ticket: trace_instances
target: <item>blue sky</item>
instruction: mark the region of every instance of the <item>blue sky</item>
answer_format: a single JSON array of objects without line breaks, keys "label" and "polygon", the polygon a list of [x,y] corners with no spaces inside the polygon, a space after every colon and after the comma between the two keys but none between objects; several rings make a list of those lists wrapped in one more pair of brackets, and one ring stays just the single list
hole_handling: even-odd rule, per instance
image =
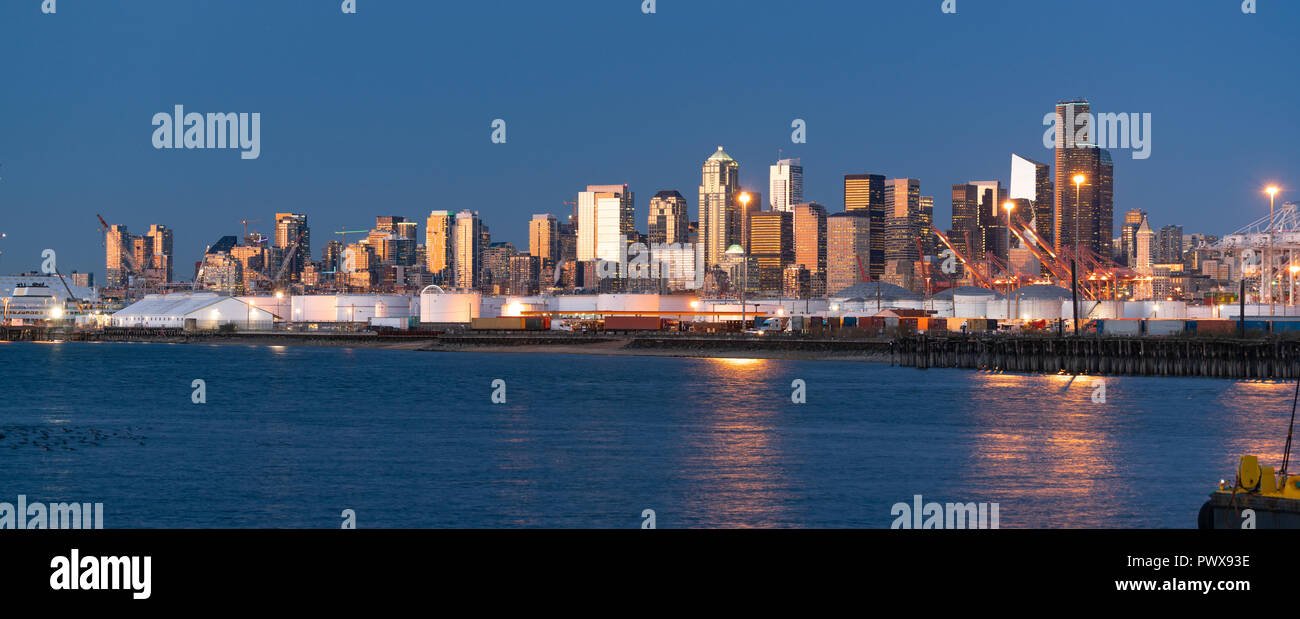
[{"label": "blue sky", "polygon": [[[423,219],[431,209],[478,209],[498,239],[526,246],[526,220],[534,212],[568,213],[564,204],[587,184],[629,183],[636,194],[640,230],[649,198],[659,189],[681,190],[695,215],[700,165],[720,144],[741,163],[742,183],[766,192],[767,172],[779,149],[804,160],[806,198],[842,209],[842,174],[868,172],[920,178],[922,193],[936,197],[936,224],[949,226],[952,183],[1008,177],[1012,151],[1049,163],[1041,121],[1059,99],[1088,97],[1095,111],[1152,113],[1152,152],[1145,161],[1115,150],[1115,212],[1145,208],[1156,226],[1181,223],[1187,232],[1229,233],[1268,211],[1262,185],[1277,181],[1292,201],[1300,184],[1296,104],[1300,97],[1296,39],[1300,2],[1258,0],[1258,14],[1245,15],[1238,0],[1100,0],[1067,3],[1036,0],[958,0],[956,15],[941,14],[941,0],[770,1],[764,0],[659,0],[652,16],[641,13],[641,0],[479,0],[473,1],[357,0],[358,14],[342,15],[339,0],[58,0],[56,15],[43,15],[38,0],[5,0],[0,6],[0,230],[0,273],[38,269],[43,248],[57,249],[61,270],[104,271],[96,212],[139,233],[155,222],[174,228],[177,276],[188,280],[204,246],[240,230],[239,219],[263,219],[251,227],[269,233],[274,211],[306,211],[313,229],[314,258],[333,230],[369,228],[381,213]],[[180,104],[196,112],[260,112],[261,157],[243,161],[235,150],[155,150],[151,118]],[[507,120],[507,144],[490,142],[494,118]],[[794,118],[807,121],[807,144],[790,143]]]}]

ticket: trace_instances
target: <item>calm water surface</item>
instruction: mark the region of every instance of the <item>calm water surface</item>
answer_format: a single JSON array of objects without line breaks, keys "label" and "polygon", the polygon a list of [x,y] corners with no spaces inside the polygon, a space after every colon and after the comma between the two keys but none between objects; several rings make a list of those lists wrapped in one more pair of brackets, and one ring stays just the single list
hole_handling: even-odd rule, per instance
[{"label": "calm water surface", "polygon": [[[658,527],[889,527],[891,505],[921,493],[927,501],[998,502],[1003,527],[1195,527],[1197,509],[1220,478],[1231,475],[1238,454],[1255,454],[1270,465],[1280,463],[1293,386],[1281,383],[1169,378],[1106,377],[1106,403],[1093,403],[1094,379],[906,369],[866,363],[414,352],[359,349],[67,343],[0,343],[0,500],[104,502],[108,528],[337,528],[344,508],[356,510],[358,527],[638,527],[643,509],[655,509]],[[807,384],[807,404],[790,402],[794,378]],[[505,379],[507,404],[493,404],[491,382]],[[194,379],[205,380],[207,404],[191,403]]]}]

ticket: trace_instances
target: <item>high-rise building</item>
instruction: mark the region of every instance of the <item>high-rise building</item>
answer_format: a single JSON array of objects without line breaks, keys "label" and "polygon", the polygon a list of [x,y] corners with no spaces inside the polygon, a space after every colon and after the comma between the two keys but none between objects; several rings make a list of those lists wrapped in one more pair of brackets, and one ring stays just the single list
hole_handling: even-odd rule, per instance
[{"label": "high-rise building", "polygon": [[832,296],[862,280],[870,254],[870,216],[868,212],[858,210],[832,214],[826,218],[827,236],[827,270],[826,295]]},{"label": "high-rise building", "polygon": [[922,257],[937,255],[938,251],[937,247],[938,241],[933,231],[934,227],[933,211],[934,207],[934,196],[919,196],[919,212],[918,216],[919,236],[921,243]]},{"label": "high-rise building", "polygon": [[123,288],[127,286],[129,278],[133,273],[131,263],[134,259],[132,252],[133,240],[125,225],[112,225],[106,232],[105,246],[106,250],[106,287],[111,288]]},{"label": "high-rise building", "polygon": [[919,179],[887,179],[885,186],[885,203],[887,215],[886,222],[885,257],[886,267],[883,281],[910,288],[915,282],[914,276],[916,264],[921,258],[918,243],[920,237],[920,196]]},{"label": "high-rise building", "polygon": [[151,226],[145,236],[148,253],[147,260],[142,264],[147,264],[147,275],[156,282],[169,283],[174,280],[173,253],[173,232],[165,226],[156,224]]},{"label": "high-rise building", "polygon": [[560,245],[559,230],[559,223],[554,214],[545,213],[543,214],[534,214],[529,223],[529,255],[546,264],[554,264],[558,262]]},{"label": "high-rise building", "polygon": [[741,221],[736,208],[735,195],[739,189],[739,164],[719,146],[717,151],[706,160],[702,167],[702,182],[699,188],[699,219],[700,241],[704,246],[705,269],[719,265],[727,249],[734,244],[740,244]]},{"label": "high-rise building", "polygon": [[884,275],[886,256],[886,223],[887,219],[885,177],[877,174],[851,174],[844,177],[844,200],[845,210],[850,212],[863,211],[869,214],[871,227],[871,258],[868,267],[868,275],[877,281]]},{"label": "high-rise building", "polygon": [[980,227],[979,190],[976,186],[966,183],[952,185],[952,224],[948,234],[950,242],[971,261],[982,261],[984,257],[983,237]]},{"label": "high-rise building", "polygon": [[455,285],[454,265],[455,259],[456,222],[455,217],[450,211],[436,210],[431,212],[426,221],[425,244],[425,257],[427,270],[432,275],[435,282],[450,285]]},{"label": "high-rise building", "polygon": [[597,260],[618,261],[620,254],[626,249],[620,244],[619,237],[630,239],[635,232],[634,217],[634,194],[624,185],[590,185],[578,195],[577,248],[578,260],[587,261]]},{"label": "high-rise building", "polygon": [[482,253],[482,266],[480,270],[478,288],[490,294],[505,294],[509,292],[511,261],[519,254],[511,242],[496,242],[490,244]]},{"label": "high-rise building", "polygon": [[825,296],[826,286],[827,252],[827,210],[821,205],[814,202],[795,205],[793,221],[794,235],[795,263],[804,266],[809,272],[811,295],[815,297]]},{"label": "high-rise building", "polygon": [[452,282],[455,287],[467,290],[477,288],[480,282],[482,229],[482,223],[477,212],[463,209],[455,215],[452,268],[454,273]]},{"label": "high-rise building", "polygon": [[511,295],[526,296],[538,294],[540,287],[541,261],[539,257],[527,254],[514,255],[510,260],[509,291]]},{"label": "high-rise building", "polygon": [[677,190],[667,190],[657,192],[650,202],[648,220],[648,239],[650,243],[668,244],[683,243],[689,242],[688,233],[688,206],[683,196]]},{"label": "high-rise building", "polygon": [[[1056,127],[1054,212],[1055,226],[1053,238],[1058,252],[1064,247],[1073,250],[1075,245],[1104,258],[1112,255],[1111,246],[1113,235],[1113,164],[1109,152],[1095,147],[1092,137],[1090,106],[1088,102],[1079,100],[1059,103],[1056,108],[1057,120]],[[1083,183],[1076,186],[1073,179],[1077,174],[1084,177]]]},{"label": "high-rise building", "polygon": [[1032,212],[1016,214],[1018,219],[1028,224],[1032,222],[1033,231],[1046,246],[1053,247],[1054,220],[1053,183],[1049,164],[1040,163],[1013,153],[1011,167],[1011,182],[1009,196],[1012,200],[1030,200]]},{"label": "high-rise building", "polygon": [[303,267],[310,259],[310,232],[306,214],[276,213],[276,228],[274,246],[281,261],[288,260],[289,264],[286,272],[292,280],[298,281]]},{"label": "high-rise building", "polygon": [[1003,206],[1008,200],[1008,190],[998,181],[971,181],[967,184],[975,187],[977,200],[976,219],[978,234],[971,241],[978,246],[977,253],[982,261],[991,255],[1003,260],[1007,259],[1007,246],[1006,213]]},{"label": "high-rise building", "polygon": [[1165,225],[1158,230],[1155,241],[1155,262],[1166,264],[1173,263],[1181,263],[1183,259],[1183,230],[1181,226],[1175,225]]},{"label": "high-rise building", "polygon": [[770,166],[769,185],[770,208],[774,211],[783,211],[790,212],[795,204],[803,203],[803,169],[799,158],[792,159],[781,159],[775,164]]},{"label": "high-rise building", "polygon": [[765,293],[780,294],[783,288],[783,270],[794,262],[793,223],[793,213],[789,211],[774,211],[753,212],[749,219],[749,254],[751,258],[751,266],[758,270],[749,274],[751,283],[756,282],[754,288]]}]

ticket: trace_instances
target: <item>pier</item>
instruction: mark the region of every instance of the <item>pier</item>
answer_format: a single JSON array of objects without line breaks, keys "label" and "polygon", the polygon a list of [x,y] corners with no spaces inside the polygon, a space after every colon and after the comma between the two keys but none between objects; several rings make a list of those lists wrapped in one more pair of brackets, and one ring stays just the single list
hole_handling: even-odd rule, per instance
[{"label": "pier", "polygon": [[934,368],[958,368],[1012,372],[1147,376],[1180,376],[1243,379],[1294,379],[1300,376],[1300,341],[1277,339],[1223,339],[1169,338],[953,336],[934,337],[919,335],[895,340],[890,363],[921,369]]}]

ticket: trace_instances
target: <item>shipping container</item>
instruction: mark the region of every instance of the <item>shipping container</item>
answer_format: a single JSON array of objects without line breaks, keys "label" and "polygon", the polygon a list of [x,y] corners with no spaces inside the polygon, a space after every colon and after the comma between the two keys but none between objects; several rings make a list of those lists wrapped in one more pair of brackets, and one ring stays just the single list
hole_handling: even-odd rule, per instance
[{"label": "shipping container", "polygon": [[609,316],[605,318],[604,325],[606,330],[661,330],[663,325],[662,319],[655,316]]},{"label": "shipping container", "polygon": [[1143,321],[1130,319],[1106,319],[1094,321],[1096,326],[1096,331],[1099,335],[1110,336],[1140,336],[1142,332]]},{"label": "shipping container", "polygon": [[1151,336],[1163,336],[1182,335],[1186,330],[1186,321],[1180,320],[1153,320],[1146,320],[1145,331],[1146,335]]},{"label": "shipping container", "polygon": [[1202,320],[1188,321],[1187,326],[1188,332],[1200,335],[1207,335],[1211,336],[1220,335],[1234,335],[1239,331],[1238,321],[1217,319],[1200,319]]},{"label": "shipping container", "polygon": [[483,317],[472,318],[471,328],[477,330],[547,330],[551,327],[549,318],[543,317],[532,316],[528,317],[497,317],[493,318]]}]

